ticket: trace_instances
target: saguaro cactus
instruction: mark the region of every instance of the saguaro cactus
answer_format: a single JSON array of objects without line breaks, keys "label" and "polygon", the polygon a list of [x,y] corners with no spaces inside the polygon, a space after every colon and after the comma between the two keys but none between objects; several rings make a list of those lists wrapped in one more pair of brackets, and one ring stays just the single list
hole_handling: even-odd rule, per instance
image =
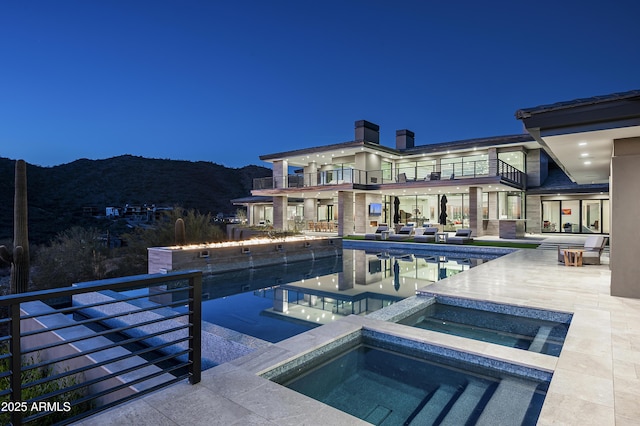
[{"label": "saguaro cactus", "polygon": [[14,211],[14,235],[13,250],[9,251],[5,246],[0,246],[0,258],[11,264],[11,292],[14,293],[28,292],[29,274],[30,264],[28,234],[28,211],[27,194],[26,163],[22,160],[17,160],[15,168],[15,188]]},{"label": "saguaro cactus", "polygon": [[175,244],[178,245],[185,245],[186,243],[186,233],[184,220],[182,218],[178,218],[175,223]]}]

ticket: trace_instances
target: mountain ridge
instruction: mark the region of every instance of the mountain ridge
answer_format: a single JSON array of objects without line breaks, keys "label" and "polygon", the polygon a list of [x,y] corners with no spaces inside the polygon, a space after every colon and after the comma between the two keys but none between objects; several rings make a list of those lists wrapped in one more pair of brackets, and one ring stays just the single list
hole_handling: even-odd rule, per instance
[{"label": "mountain ridge", "polygon": [[[92,207],[100,214],[104,214],[105,207],[121,207],[127,204],[133,205],[152,204],[171,207],[178,205],[184,208],[197,210],[204,214],[231,213],[237,209],[230,203],[231,199],[243,197],[250,194],[254,178],[271,176],[271,169],[251,164],[240,168],[230,168],[211,162],[146,158],[128,154],[104,159],[92,160],[83,158],[59,165],[47,167],[27,164],[27,182],[28,188],[30,240],[34,243],[42,243],[69,227],[83,223],[83,208]],[[13,222],[14,170],[16,160],[0,157],[0,241],[10,240],[12,236]]]}]

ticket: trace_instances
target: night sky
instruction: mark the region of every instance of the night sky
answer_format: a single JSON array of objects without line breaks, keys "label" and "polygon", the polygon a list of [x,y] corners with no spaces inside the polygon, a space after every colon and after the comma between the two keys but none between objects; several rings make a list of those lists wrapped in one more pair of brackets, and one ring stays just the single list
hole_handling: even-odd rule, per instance
[{"label": "night sky", "polygon": [[381,144],[394,147],[396,129],[414,130],[417,145],[524,132],[521,123],[513,117],[517,109],[575,99],[639,89],[640,3],[634,0],[610,1],[385,1],[379,0],[275,1],[267,0],[245,1],[28,0],[0,2],[0,157],[21,158],[36,165],[53,166],[81,158],[100,159],[126,154],[180,160],[209,161],[233,167],[262,163],[258,155],[353,140],[353,121],[365,119],[381,125]]}]

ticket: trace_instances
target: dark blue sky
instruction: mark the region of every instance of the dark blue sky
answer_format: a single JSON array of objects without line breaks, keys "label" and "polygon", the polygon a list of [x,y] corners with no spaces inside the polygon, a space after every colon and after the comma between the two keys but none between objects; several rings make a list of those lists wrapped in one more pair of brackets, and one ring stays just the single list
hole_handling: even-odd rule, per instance
[{"label": "dark blue sky", "polygon": [[381,125],[381,143],[393,147],[396,128],[414,130],[417,145],[523,132],[521,123],[513,117],[516,109],[640,88],[640,26],[637,21],[640,5],[636,0],[603,1],[386,1],[380,0],[256,1],[87,1],[37,1],[4,1],[0,3],[0,157],[19,158],[46,167],[84,158],[98,159],[127,154],[156,158],[210,161],[232,167],[261,163],[258,155],[352,140],[354,120],[365,119]]}]

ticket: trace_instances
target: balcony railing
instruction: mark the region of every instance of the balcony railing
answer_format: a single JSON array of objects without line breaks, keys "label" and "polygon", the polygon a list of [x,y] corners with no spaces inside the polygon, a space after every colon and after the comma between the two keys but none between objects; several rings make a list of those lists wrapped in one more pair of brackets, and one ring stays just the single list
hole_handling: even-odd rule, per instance
[{"label": "balcony railing", "polygon": [[401,183],[413,181],[445,180],[484,177],[492,175],[499,175],[503,180],[522,186],[525,180],[525,174],[512,166],[500,160],[494,161],[492,167],[489,160],[479,160],[454,163],[441,163],[439,170],[434,166],[401,166],[393,169],[368,171],[348,168],[320,171],[313,173],[298,174],[281,177],[271,177],[254,179],[253,190],[265,189],[313,187],[345,184],[376,185],[391,183]]},{"label": "balcony railing", "polygon": [[526,175],[525,173],[510,165],[501,160],[498,160],[497,171],[498,176],[500,176],[502,180],[515,184],[522,188],[524,188],[526,184]]},{"label": "balcony railing", "polygon": [[0,297],[0,309],[4,314],[0,319],[0,401],[7,410],[0,412],[0,423],[17,425],[50,423],[63,424],[74,422],[139,396],[187,379],[193,384],[199,383],[201,375],[201,307],[202,275],[199,270],[165,274],[143,275],[84,283],[68,288],[32,292]]}]

